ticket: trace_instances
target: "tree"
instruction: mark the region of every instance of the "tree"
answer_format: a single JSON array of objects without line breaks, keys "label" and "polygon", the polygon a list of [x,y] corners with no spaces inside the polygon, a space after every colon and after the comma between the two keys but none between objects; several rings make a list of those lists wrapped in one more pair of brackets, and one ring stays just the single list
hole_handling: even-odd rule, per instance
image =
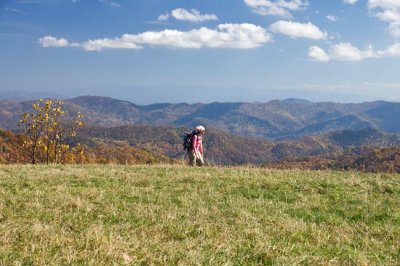
[{"label": "tree", "polygon": [[78,129],[84,126],[82,120],[83,116],[78,112],[73,118],[68,118],[67,112],[63,108],[63,101],[60,100],[55,103],[51,100],[45,100],[42,99],[37,103],[32,104],[33,111],[30,113],[24,113],[18,124],[24,128],[27,139],[24,143],[24,146],[29,153],[32,164],[35,164],[39,161],[47,164],[52,163],[60,163],[63,157],[68,151],[70,149],[69,140],[76,136]]}]

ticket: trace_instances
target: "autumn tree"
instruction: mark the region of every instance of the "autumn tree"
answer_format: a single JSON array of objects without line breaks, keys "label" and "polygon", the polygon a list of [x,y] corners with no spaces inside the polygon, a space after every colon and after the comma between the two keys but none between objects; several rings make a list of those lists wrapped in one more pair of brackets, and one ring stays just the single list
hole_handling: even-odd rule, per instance
[{"label": "autumn tree", "polygon": [[82,120],[83,116],[79,113],[71,119],[63,108],[63,101],[54,102],[51,100],[41,100],[37,103],[32,104],[32,112],[23,114],[19,124],[24,129],[27,139],[24,143],[24,146],[29,153],[32,164],[36,164],[38,162],[43,162],[47,164],[52,163],[59,163],[64,155],[69,151],[70,147],[68,143],[69,139],[76,136],[78,129],[84,126]]}]

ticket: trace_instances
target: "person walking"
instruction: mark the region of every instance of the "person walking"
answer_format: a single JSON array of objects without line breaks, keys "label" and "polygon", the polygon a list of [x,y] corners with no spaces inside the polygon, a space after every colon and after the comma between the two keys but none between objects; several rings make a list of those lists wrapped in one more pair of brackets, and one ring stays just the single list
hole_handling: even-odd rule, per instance
[{"label": "person walking", "polygon": [[190,166],[203,166],[204,164],[203,148],[202,141],[203,137],[205,133],[205,129],[203,126],[199,125],[200,126],[197,126],[191,140],[191,147],[188,151],[189,163]]}]

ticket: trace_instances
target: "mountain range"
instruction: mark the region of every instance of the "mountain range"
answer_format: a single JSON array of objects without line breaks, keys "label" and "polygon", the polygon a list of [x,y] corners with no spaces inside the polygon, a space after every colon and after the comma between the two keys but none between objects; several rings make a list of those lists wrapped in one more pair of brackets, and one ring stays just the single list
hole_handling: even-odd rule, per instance
[{"label": "mountain range", "polygon": [[[379,101],[354,104],[347,104],[328,102],[315,103],[304,100],[292,99],[247,103],[243,102],[231,103],[224,103],[218,102],[205,104],[201,103],[193,104],[181,103],[175,104],[161,103],[142,106],[126,101],[106,97],[92,96],[83,96],[65,100],[65,106],[71,115],[77,112],[83,113],[86,124],[91,126],[112,127],[131,125],[146,125],[180,127],[192,127],[198,124],[202,124],[209,128],[213,128],[231,134],[249,137],[259,137],[270,140],[292,139],[306,136],[323,134],[339,130],[361,130],[367,128],[389,133],[400,133],[400,103],[394,102]],[[17,128],[17,123],[22,113],[30,110],[33,101],[23,101],[1,100],[0,105],[0,128],[12,130]]]},{"label": "mountain range", "polygon": [[[229,103],[191,104],[183,103],[177,104],[161,103],[143,106],[120,100],[105,97],[91,96],[85,96],[65,100],[63,104],[71,117],[80,111],[84,116],[86,126],[70,144],[82,143],[86,146],[87,162],[96,163],[128,163],[181,162],[185,155],[182,146],[182,133],[190,130],[197,124],[206,125],[207,131],[204,141],[207,162],[212,165],[234,165],[247,164],[281,168],[332,169],[341,170],[352,169],[366,171],[400,172],[400,128],[397,121],[400,116],[400,103],[380,101],[355,104],[344,104],[328,102],[316,103],[298,99],[276,100],[263,103]],[[23,162],[23,153],[14,153],[20,145],[17,137],[12,139],[14,133],[3,131],[12,129],[15,133],[22,132],[17,125],[22,113],[31,111],[33,101],[24,101],[2,100],[0,104],[0,126],[3,130],[1,159],[6,163]]]}]

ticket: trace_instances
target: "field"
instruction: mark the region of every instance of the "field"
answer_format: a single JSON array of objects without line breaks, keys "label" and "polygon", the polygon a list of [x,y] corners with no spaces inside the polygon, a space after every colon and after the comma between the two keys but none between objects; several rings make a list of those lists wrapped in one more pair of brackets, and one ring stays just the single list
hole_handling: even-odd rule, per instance
[{"label": "field", "polygon": [[101,265],[105,264],[182,265],[284,265],[290,264],[329,265],[400,265],[400,175],[366,174],[349,172],[283,171],[254,168],[191,168],[180,166],[106,166],[102,165],[74,166],[0,166],[0,265],[49,265],[78,264]]}]

